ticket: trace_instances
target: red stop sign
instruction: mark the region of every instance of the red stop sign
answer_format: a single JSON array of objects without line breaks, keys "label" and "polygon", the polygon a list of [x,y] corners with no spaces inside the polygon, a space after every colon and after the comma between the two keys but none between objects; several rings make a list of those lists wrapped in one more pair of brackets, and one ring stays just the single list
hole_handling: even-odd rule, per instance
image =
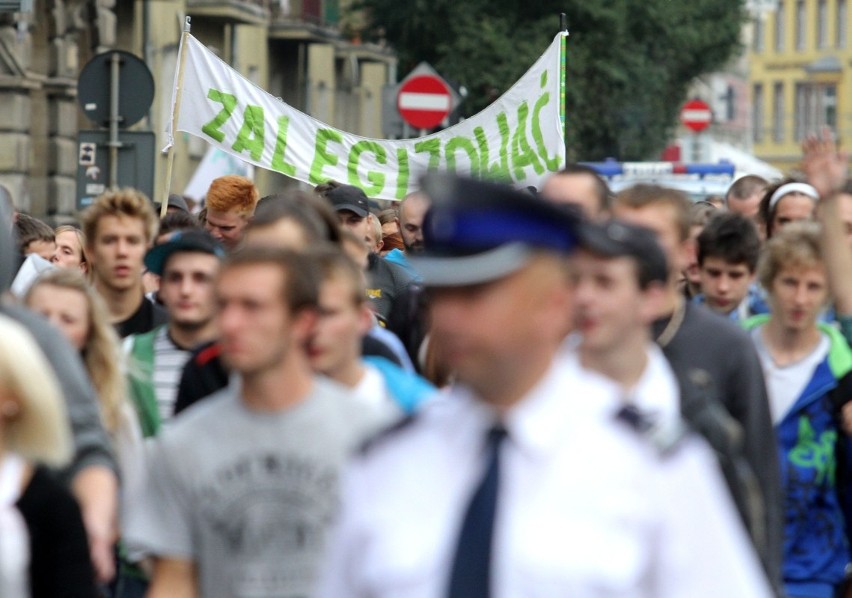
[{"label": "red stop sign", "polygon": [[680,115],[681,122],[684,126],[697,133],[702,131],[710,126],[712,119],[712,111],[707,103],[699,99],[694,99],[685,103],[681,110]]},{"label": "red stop sign", "polygon": [[408,79],[402,85],[398,93],[397,102],[398,109],[404,121],[413,127],[420,129],[430,129],[440,124],[449,114],[452,108],[452,95],[446,83],[439,77],[428,75],[420,75]]}]

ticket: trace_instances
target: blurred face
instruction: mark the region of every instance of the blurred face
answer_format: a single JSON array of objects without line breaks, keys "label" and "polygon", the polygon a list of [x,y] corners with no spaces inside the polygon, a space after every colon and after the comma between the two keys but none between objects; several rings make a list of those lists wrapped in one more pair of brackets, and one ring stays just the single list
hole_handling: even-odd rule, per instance
[{"label": "blurred face", "polygon": [[657,240],[665,251],[670,270],[674,273],[679,273],[688,267],[689,263],[690,247],[689,241],[681,238],[676,211],[673,206],[662,204],[652,204],[638,208],[618,205],[614,210],[614,216],[627,222],[642,226],[656,233]]},{"label": "blurred face", "polygon": [[82,351],[88,339],[90,323],[87,298],[79,291],[47,284],[40,284],[32,292],[27,303],[28,307],[46,318],[61,331],[63,335],[77,351]]},{"label": "blurred face", "polygon": [[582,211],[585,216],[591,219],[596,219],[601,215],[602,207],[597,197],[595,182],[592,177],[586,174],[557,174],[552,175],[546,180],[541,192],[545,198],[554,203],[568,204],[576,206]]},{"label": "blurred face", "polygon": [[229,251],[234,249],[239,243],[242,238],[243,231],[247,223],[247,218],[240,214],[235,212],[224,211],[208,209],[205,224],[205,228],[211,235],[222,243]]},{"label": "blurred face", "polygon": [[337,213],[338,219],[341,225],[347,228],[355,234],[360,239],[366,239],[369,234],[370,224],[367,217],[362,217],[350,210],[338,210]]},{"label": "blurred face", "polygon": [[283,297],[282,288],[284,282],[281,270],[273,265],[257,264],[234,267],[223,271],[215,286],[218,308],[217,322],[219,327],[223,358],[227,365],[244,376],[258,375],[281,366],[289,352],[296,346],[292,328],[293,320]]},{"label": "blurred face", "polygon": [[423,250],[423,230],[422,230],[424,218],[430,206],[430,201],[424,196],[417,194],[408,197],[401,205],[399,212],[399,228],[406,250],[412,252],[418,252]]},{"label": "blurred face", "polygon": [[382,235],[385,236],[400,232],[399,231],[399,227],[396,221],[390,221],[392,222],[387,222],[381,225],[382,231]]},{"label": "blurred face", "polygon": [[733,197],[728,197],[727,204],[728,210],[741,215],[756,222],[759,218],[758,214],[759,210],[759,205],[766,189],[761,188],[745,199],[740,199]]},{"label": "blurred face", "polygon": [[56,250],[50,261],[58,267],[63,268],[75,268],[85,272],[87,268],[83,259],[83,249],[79,241],[78,235],[71,231],[64,231],[56,234]]},{"label": "blurred face", "polygon": [[43,240],[34,240],[27,245],[24,251],[24,255],[36,254],[49,261],[51,260],[56,251],[56,246],[55,242]]},{"label": "blurred face", "polygon": [[813,218],[815,207],[815,203],[813,199],[801,193],[794,192],[781,197],[777,203],[772,217],[771,226],[772,233],[775,234],[781,230],[785,225],[795,221],[808,220]]},{"label": "blurred face", "polygon": [[322,283],[319,296],[319,315],[308,345],[308,353],[312,368],[316,371],[334,378],[334,374],[343,370],[359,360],[361,356],[361,341],[372,323],[369,308],[364,302],[358,303],[354,301],[352,288],[340,277],[331,277]]},{"label": "blurred face", "polygon": [[449,368],[455,371],[458,379],[478,390],[490,389],[501,380],[513,378],[526,373],[527,355],[539,351],[553,343],[554,349],[568,328],[571,309],[571,291],[564,272],[564,265],[548,258],[541,257],[535,259],[521,269],[498,280],[473,286],[438,288],[430,289],[430,306],[432,338]]},{"label": "blurred face", "polygon": [[215,256],[200,252],[178,252],[168,258],[160,278],[159,295],[169,314],[170,323],[179,327],[193,329],[202,328],[210,324],[214,316],[215,306],[213,291],[213,284],[220,262]]},{"label": "blurred face", "polygon": [[579,251],[574,260],[575,286],[575,329],[583,335],[582,350],[597,353],[605,353],[618,347],[628,339],[646,335],[655,307],[652,303],[650,295],[639,289],[635,263],[631,258],[623,257],[613,258],[600,256],[587,251]]},{"label": "blurred face", "polygon": [[732,264],[719,257],[711,257],[707,256],[699,269],[701,287],[708,307],[717,312],[726,315],[734,311],[747,296],[749,287],[754,279],[754,275],[745,263]]},{"label": "blurred face", "polygon": [[827,303],[829,294],[826,273],[822,264],[808,267],[792,266],[782,268],[775,277],[769,290],[772,319],[789,332],[803,332],[815,327],[818,316]]},{"label": "blurred face", "polygon": [[97,283],[116,291],[124,291],[139,287],[143,270],[143,260],[147,247],[145,225],[141,219],[124,216],[107,215],[100,218],[98,222],[95,237],[89,241],[87,252],[94,276]]}]

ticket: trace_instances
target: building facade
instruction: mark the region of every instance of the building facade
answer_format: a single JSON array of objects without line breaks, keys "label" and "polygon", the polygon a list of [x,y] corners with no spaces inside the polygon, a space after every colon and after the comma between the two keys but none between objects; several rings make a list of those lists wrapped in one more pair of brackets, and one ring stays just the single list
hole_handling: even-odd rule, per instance
[{"label": "building facade", "polygon": [[785,172],[794,171],[801,159],[801,143],[805,136],[828,126],[840,139],[849,139],[852,134],[852,53],[848,39],[849,25],[848,0],[777,0],[765,4],[764,9],[755,15],[752,38],[749,50],[752,135],[755,154]]},{"label": "building facade", "polygon": [[[382,137],[382,92],[385,85],[396,81],[396,59],[392,52],[381,46],[361,43],[358,35],[359,21],[344,0],[35,0],[32,13],[0,14],[0,116],[0,183],[9,189],[18,209],[56,221],[73,214],[77,205],[77,181],[81,166],[78,132],[99,126],[88,121],[77,103],[77,78],[82,67],[97,54],[110,49],[125,50],[144,60],[154,78],[154,100],[147,114],[131,130],[150,130],[156,134],[155,148],[164,147],[180,39],[186,15],[191,17],[192,34],[248,79],[295,107],[339,129],[370,137]],[[174,167],[170,190],[181,194],[207,149],[206,142],[181,133],[176,136]],[[276,173],[258,170],[255,178],[262,195],[294,186],[298,183]],[[155,166],[155,200],[166,194],[166,155],[155,151],[151,158]]]}]

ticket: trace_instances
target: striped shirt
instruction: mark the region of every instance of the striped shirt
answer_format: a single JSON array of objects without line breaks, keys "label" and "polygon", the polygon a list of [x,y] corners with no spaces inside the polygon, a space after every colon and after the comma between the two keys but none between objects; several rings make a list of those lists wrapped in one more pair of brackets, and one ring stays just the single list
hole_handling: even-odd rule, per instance
[{"label": "striped shirt", "polygon": [[158,332],[154,341],[154,359],[152,380],[161,421],[165,424],[173,417],[178,387],[184,366],[191,356],[191,351],[182,349],[174,343],[168,333],[167,326],[163,326]]}]

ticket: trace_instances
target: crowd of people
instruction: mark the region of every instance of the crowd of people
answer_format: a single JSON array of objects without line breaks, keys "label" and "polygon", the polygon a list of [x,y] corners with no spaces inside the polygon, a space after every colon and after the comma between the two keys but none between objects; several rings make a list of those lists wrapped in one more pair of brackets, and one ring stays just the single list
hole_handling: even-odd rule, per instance
[{"label": "crowd of people", "polygon": [[848,595],[852,518],[852,180],[847,178],[847,157],[827,134],[806,139],[799,176],[775,182],[747,175],[734,182],[722,202],[692,201],[676,190],[642,183],[613,194],[594,170],[575,164],[550,175],[539,191],[433,172],[398,205],[381,205],[355,186],[329,181],[313,189],[260,196],[251,180],[231,174],[212,181],[200,214],[172,195],[162,219],[151,200],[135,189],[108,189],[80,214],[79,221],[56,227],[0,204],[0,595],[4,598],[361,597],[448,598],[764,596],[834,598]]}]

